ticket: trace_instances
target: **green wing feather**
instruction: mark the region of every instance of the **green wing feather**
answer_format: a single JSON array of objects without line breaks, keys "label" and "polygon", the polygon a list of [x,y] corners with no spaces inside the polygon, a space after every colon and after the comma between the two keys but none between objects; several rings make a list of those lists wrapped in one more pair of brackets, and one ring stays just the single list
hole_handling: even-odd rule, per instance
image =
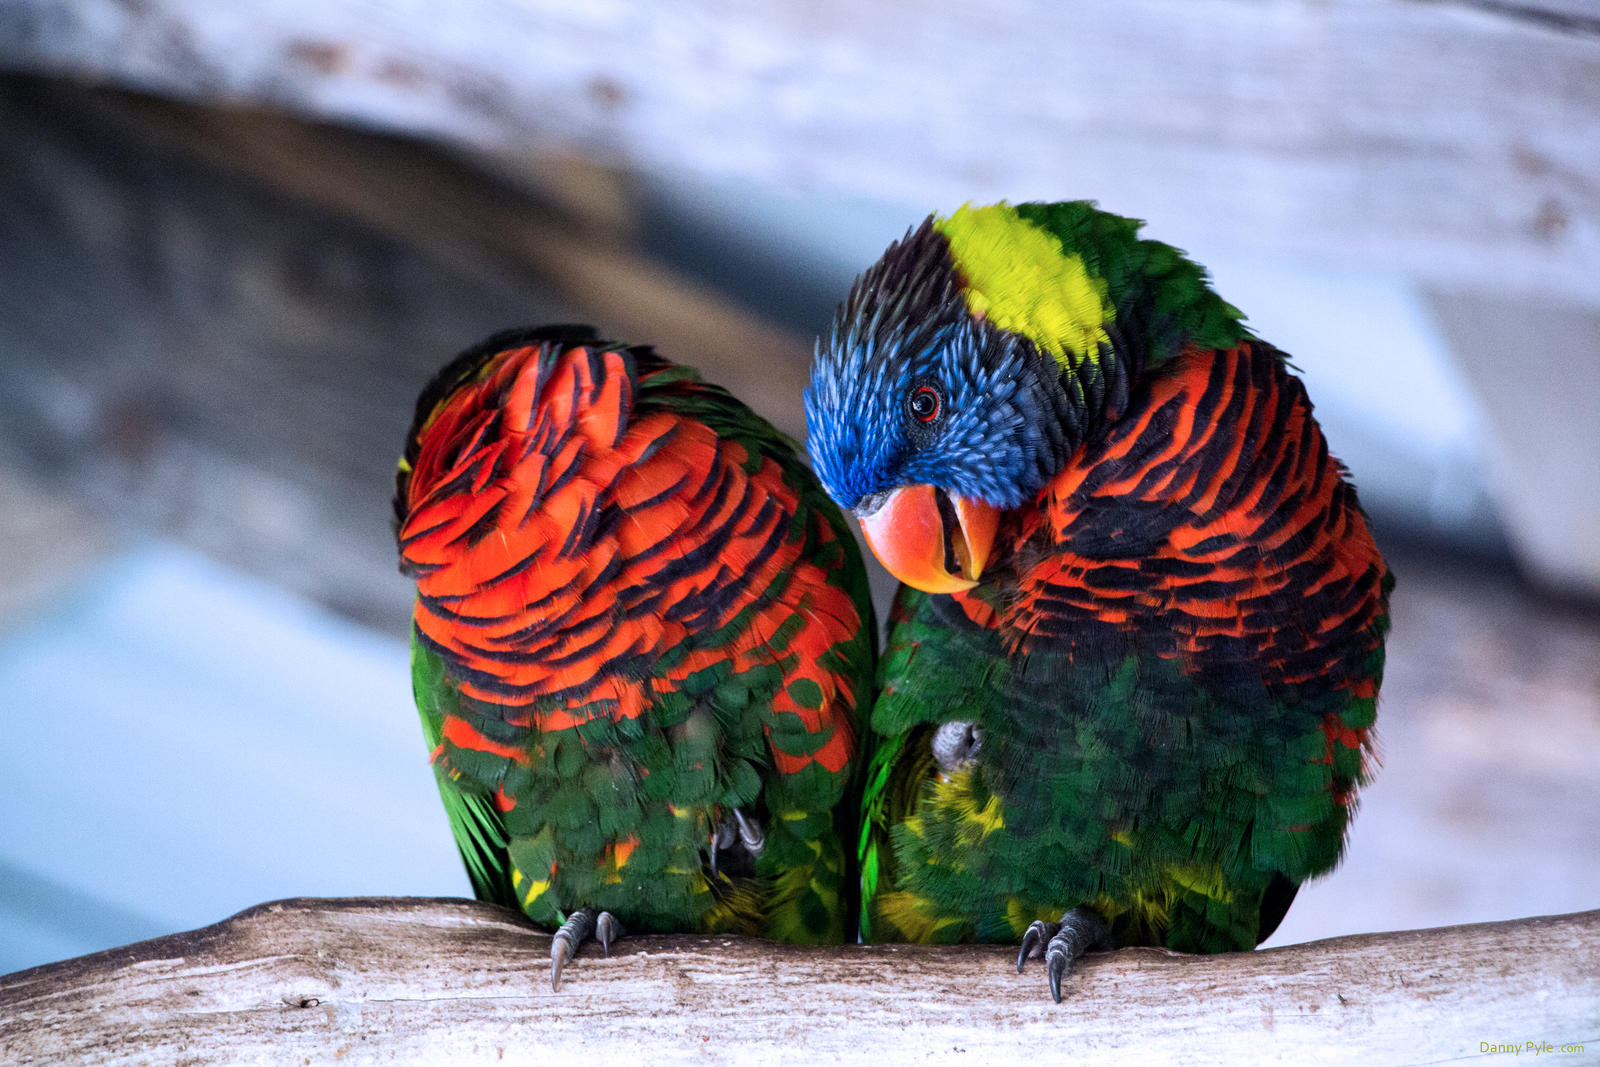
[{"label": "green wing feather", "polygon": [[[514,908],[518,905],[512,892],[507,855],[508,836],[503,818],[485,795],[461,791],[445,779],[445,772],[436,765],[437,783],[453,835],[476,897]],[[429,751],[436,751],[441,744],[445,715],[460,712],[461,695],[448,678],[443,661],[413,637],[411,651],[413,690]]]}]

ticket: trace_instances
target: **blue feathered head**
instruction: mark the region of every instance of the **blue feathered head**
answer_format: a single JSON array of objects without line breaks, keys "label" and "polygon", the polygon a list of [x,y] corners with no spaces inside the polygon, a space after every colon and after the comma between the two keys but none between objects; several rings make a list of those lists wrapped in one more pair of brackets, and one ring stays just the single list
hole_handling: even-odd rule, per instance
[{"label": "blue feathered head", "polygon": [[881,260],[857,280],[827,335],[818,342],[805,399],[809,450],[822,485],[843,507],[859,510],[898,486],[927,485],[1004,510],[1030,500],[1064,463],[1072,421],[1057,363],[1025,336],[1001,329],[969,312],[947,239],[929,219],[890,248]]}]

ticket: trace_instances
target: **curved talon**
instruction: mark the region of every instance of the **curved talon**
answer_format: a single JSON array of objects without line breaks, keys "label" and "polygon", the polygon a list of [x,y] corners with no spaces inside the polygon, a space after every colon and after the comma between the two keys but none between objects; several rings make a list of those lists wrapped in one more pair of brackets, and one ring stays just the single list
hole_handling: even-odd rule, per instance
[{"label": "curved talon", "polygon": [[755,818],[746,816],[740,809],[733,809],[733,816],[737,824],[739,837],[741,842],[752,857],[758,857],[764,848],[764,834],[760,824]]},{"label": "curved talon", "polygon": [[1023,936],[1021,949],[1017,958],[1017,971],[1022,974],[1025,960],[1032,954],[1042,954],[1044,944],[1054,936],[1060,924],[1045,923],[1041,920],[1035,920],[1029,927]]},{"label": "curved talon", "polygon": [[551,987],[553,992],[558,992],[561,972],[565,964],[572,957],[572,949],[568,941],[560,940],[553,942],[551,950]]},{"label": "curved talon", "polygon": [[552,969],[551,974],[552,991],[559,991],[560,976],[565,964],[572,959],[578,946],[594,932],[596,925],[595,914],[588,909],[578,909],[571,913],[553,937],[551,948]]},{"label": "curved talon", "polygon": [[1069,965],[1069,957],[1065,950],[1059,947],[1053,940],[1047,955],[1049,987],[1055,1003],[1060,1003],[1062,998],[1061,989],[1061,980]]},{"label": "curved talon", "polygon": [[621,923],[610,912],[602,912],[596,921],[595,935],[601,944],[605,956],[609,957],[610,946],[613,941],[622,937],[625,931]]},{"label": "curved talon", "polygon": [[[1034,925],[1050,930],[1049,941],[1044,953],[1047,964],[1049,985],[1052,997],[1057,1004],[1062,1000],[1061,981],[1073,969],[1075,962],[1087,952],[1115,947],[1108,928],[1098,913],[1087,907],[1079,907],[1065,914],[1059,924],[1045,924],[1037,921]],[[1026,948],[1030,943],[1027,937],[1035,932],[1031,926],[1023,941]]]},{"label": "curved talon", "polygon": [[730,848],[737,836],[734,828],[725,820],[712,829],[709,840],[708,856],[711,876],[714,881],[718,873],[718,855],[720,851]]}]

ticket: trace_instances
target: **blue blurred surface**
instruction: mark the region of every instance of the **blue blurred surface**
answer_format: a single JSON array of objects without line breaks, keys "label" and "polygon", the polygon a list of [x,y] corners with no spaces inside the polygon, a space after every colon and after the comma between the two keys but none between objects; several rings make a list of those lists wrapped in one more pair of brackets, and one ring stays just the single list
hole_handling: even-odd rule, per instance
[{"label": "blue blurred surface", "polygon": [[406,648],[182,548],[155,543],[132,550],[100,568],[52,614],[0,639],[0,680],[6,728],[0,732],[0,804],[8,813],[0,840],[0,973],[210,923],[265,900],[302,895],[470,895],[436,792],[410,694]]}]

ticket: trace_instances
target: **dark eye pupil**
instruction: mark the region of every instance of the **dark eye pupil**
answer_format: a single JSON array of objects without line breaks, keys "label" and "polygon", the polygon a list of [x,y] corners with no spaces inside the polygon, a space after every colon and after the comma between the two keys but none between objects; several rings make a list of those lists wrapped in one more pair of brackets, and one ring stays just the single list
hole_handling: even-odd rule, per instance
[{"label": "dark eye pupil", "polygon": [[915,390],[911,396],[909,404],[912,414],[922,421],[929,421],[937,416],[940,406],[939,397],[931,388],[924,386]]}]

